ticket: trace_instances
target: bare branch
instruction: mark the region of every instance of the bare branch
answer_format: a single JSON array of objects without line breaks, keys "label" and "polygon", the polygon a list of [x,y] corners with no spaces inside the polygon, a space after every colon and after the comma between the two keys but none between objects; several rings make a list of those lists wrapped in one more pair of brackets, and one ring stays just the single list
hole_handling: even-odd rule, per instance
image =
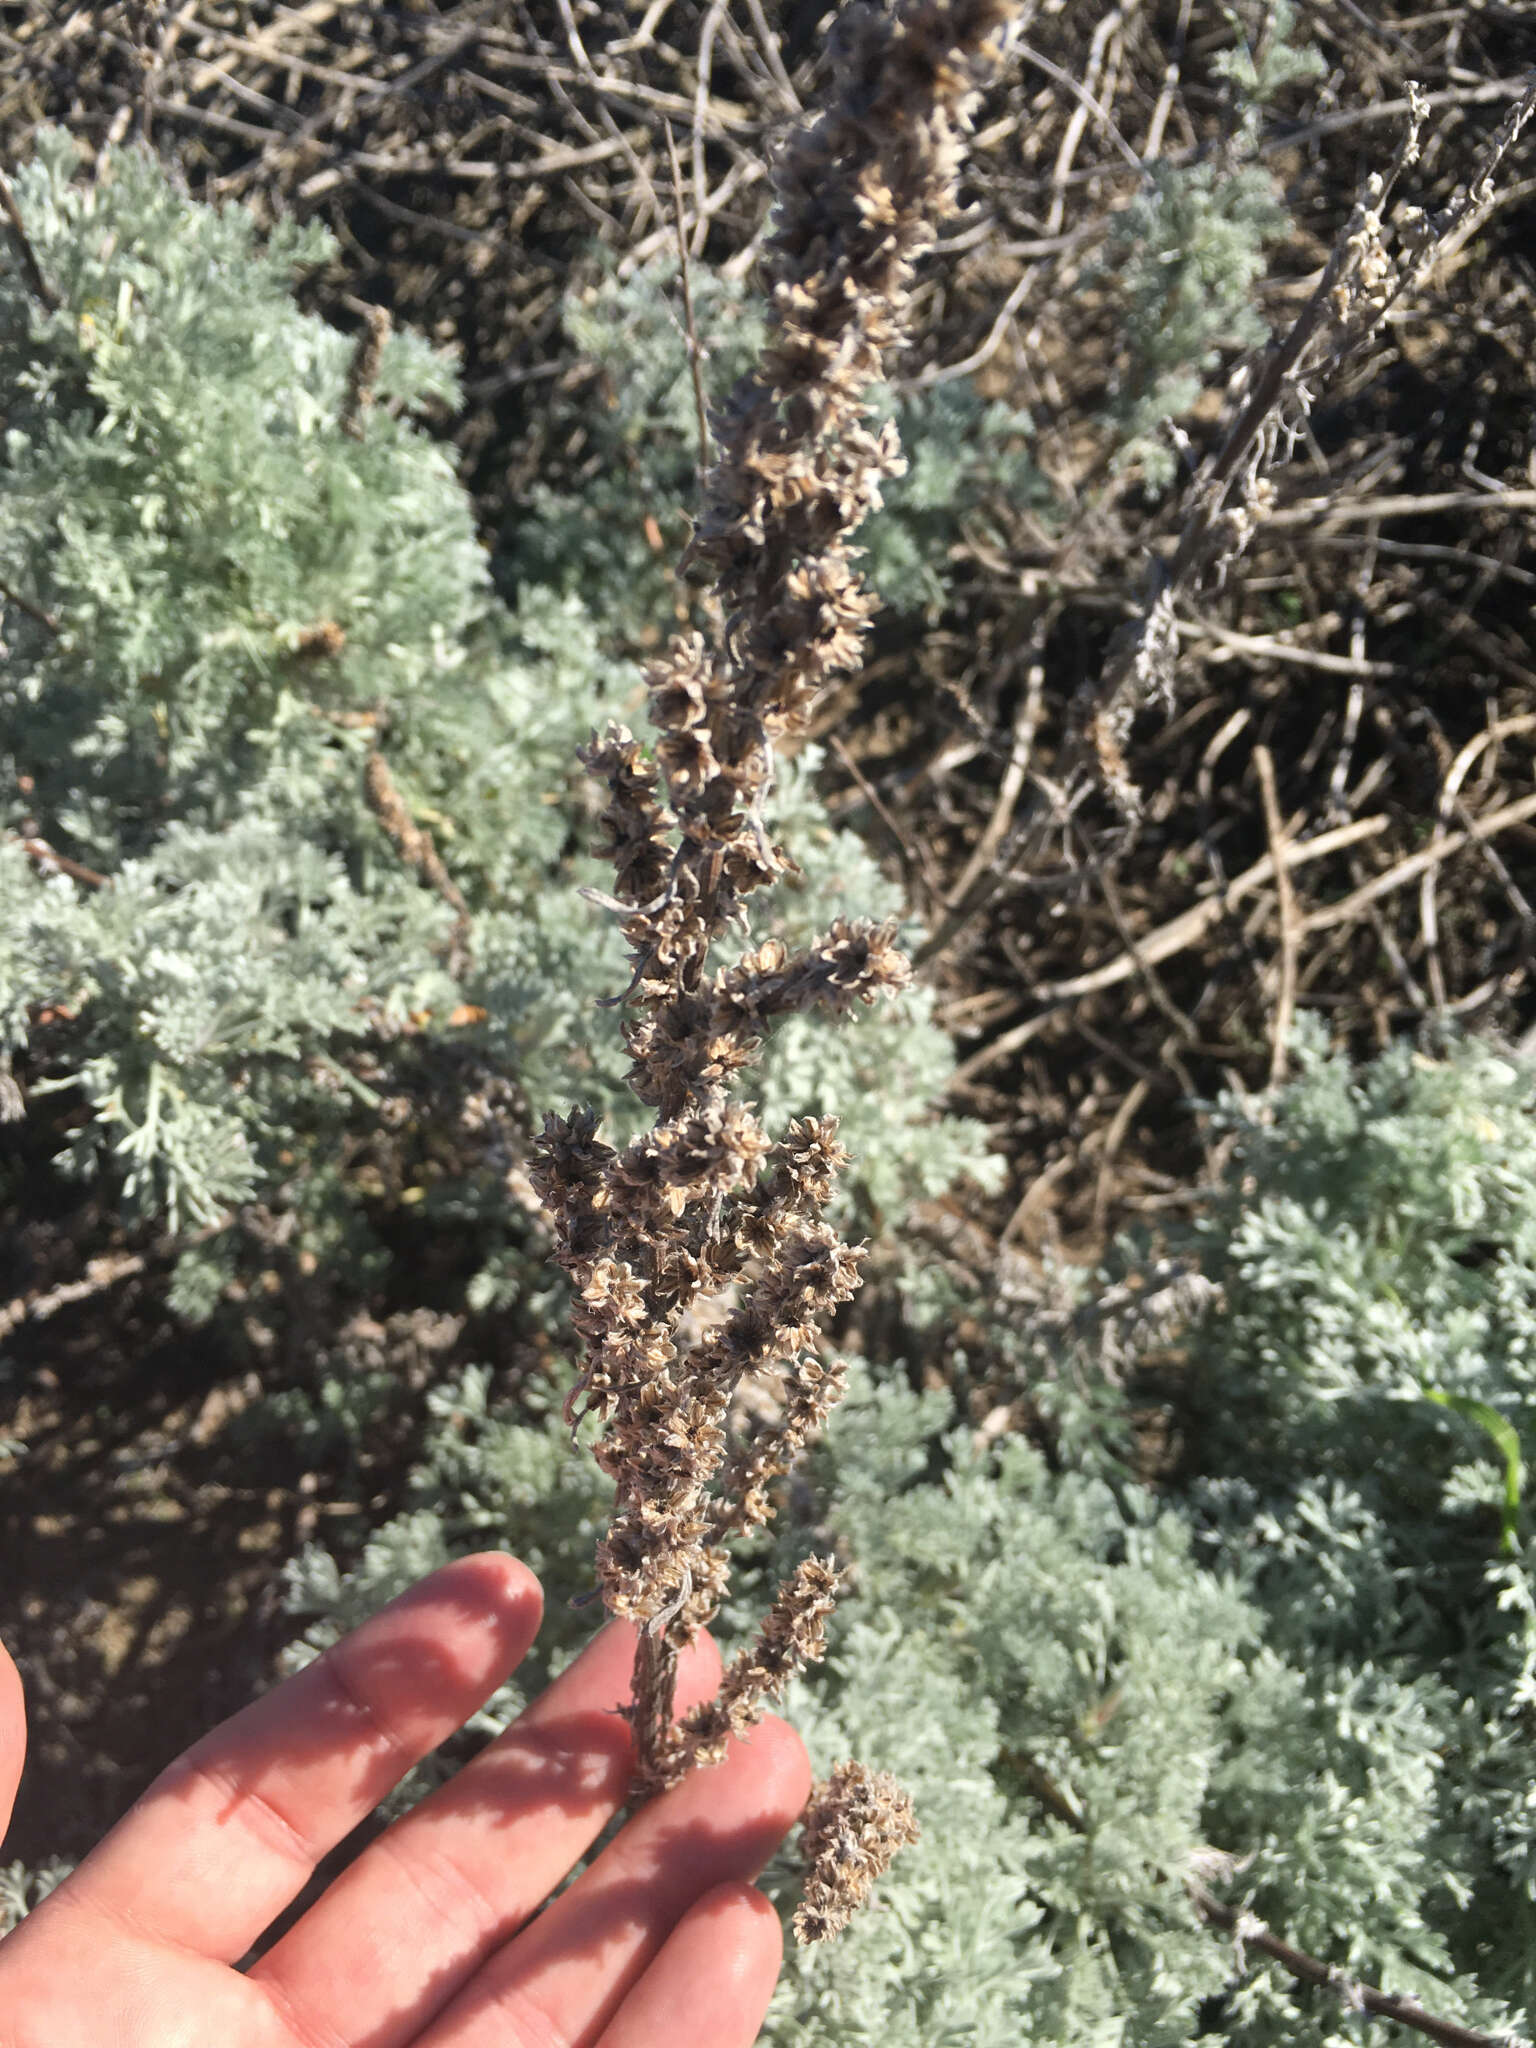
[{"label": "bare branch", "polygon": [[1274,1960],[1299,1981],[1334,1992],[1355,2008],[1413,2029],[1440,2044],[1440,2048],[1510,2048],[1510,2036],[1496,2036],[1430,2015],[1415,1999],[1352,1980],[1337,1969],[1279,1939],[1262,1921],[1220,1901],[1195,1879],[1188,1879],[1185,1886],[1199,1914],[1212,1926],[1233,1934],[1243,1948],[1252,1948]]},{"label": "bare branch", "polygon": [[686,343],[695,404],[699,451],[698,470],[701,478],[706,474],[709,463],[710,441],[707,402],[702,373],[702,349],[698,334],[691,284],[691,260],[685,223],[685,205],[680,164],[672,124],[666,120],[664,130],[673,193],[680,280],[684,306]]},{"label": "bare branch", "polygon": [[1289,1038],[1294,1015],[1301,926],[1294,887],[1286,858],[1286,833],[1280,811],[1273,758],[1267,746],[1256,745],[1252,757],[1260,782],[1271,861],[1276,881],[1281,938],[1281,980],[1272,1026],[1271,1087],[1285,1079]]},{"label": "bare branch", "polygon": [[12,587],[8,582],[0,579],[0,597],[20,610],[46,629],[52,635],[57,636],[61,630],[59,620],[44,608]]},{"label": "bare branch", "polygon": [[54,870],[92,887],[110,887],[110,878],[59,853],[46,841],[37,835],[18,835],[18,842],[26,853],[43,868]]}]

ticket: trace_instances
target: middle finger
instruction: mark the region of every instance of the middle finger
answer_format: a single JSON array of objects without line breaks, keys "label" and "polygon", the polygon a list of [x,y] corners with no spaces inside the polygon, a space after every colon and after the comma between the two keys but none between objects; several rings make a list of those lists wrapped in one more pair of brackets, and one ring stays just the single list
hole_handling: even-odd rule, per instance
[{"label": "middle finger", "polygon": [[[251,1971],[300,2040],[343,2039],[370,2048],[403,2048],[454,1997],[487,1957],[525,1923],[616,1812],[627,1792],[632,1756],[629,1726],[615,1710],[628,1701],[635,1637],[630,1626],[607,1626],[560,1678],[467,1767],[374,1841]],[[678,1710],[713,1694],[721,1667],[715,1647],[703,1637],[684,1655],[678,1675]]]}]

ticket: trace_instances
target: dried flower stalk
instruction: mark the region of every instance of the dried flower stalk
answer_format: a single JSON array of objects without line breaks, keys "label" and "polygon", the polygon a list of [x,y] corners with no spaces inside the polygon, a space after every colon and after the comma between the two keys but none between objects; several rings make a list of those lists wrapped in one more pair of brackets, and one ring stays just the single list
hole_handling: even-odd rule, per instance
[{"label": "dried flower stalk", "polygon": [[[802,1119],[774,1140],[731,1089],[774,1017],[819,1008],[839,1015],[903,986],[910,972],[889,928],[840,920],[803,954],[768,940],[722,969],[711,957],[748,895],[793,867],[763,823],[777,743],[801,734],[828,684],[856,669],[875,601],[860,581],[849,539],[902,463],[894,427],[872,425],[866,394],[906,335],[912,266],[950,205],[974,92],[994,64],[1016,0],[906,0],[891,13],[859,5],[842,15],[834,41],[839,77],[834,102],[783,148],[775,167],[777,215],[768,250],[771,331],[764,353],[714,418],[715,457],[685,564],[711,573],[725,622],[718,646],[685,634],[647,672],[655,761],[620,727],[584,751],[586,766],[607,783],[603,847],[632,964],[626,1028],[631,1085],[655,1123],[620,1151],[607,1146],[588,1112],[547,1118],[532,1178],[554,1221],[557,1257],[573,1281],[585,1363],[570,1405],[602,1419],[595,1456],[616,1484],[612,1520],[596,1562],[606,1609],[640,1624],[632,1703],[639,1798],[673,1784],[695,1763],[715,1761],[802,1664],[819,1656],[838,1577],[831,1563],[809,1559],[780,1591],[756,1644],[730,1667],[717,1698],[676,1724],[672,1704],[678,1652],[716,1615],[728,1577],[727,1539],[768,1520],[770,1485],[821,1426],[842,1385],[818,1358],[820,1320],[856,1291],[860,1255],[823,1218],[845,1158],[831,1119]],[[755,1445],[732,1448],[726,1418],[739,1385],[770,1370],[783,1381],[781,1421]],[[834,1798],[823,1824],[843,1839],[875,1813],[863,1779],[848,1778],[849,1816]],[[690,1311],[729,1290],[732,1302],[695,1338]]]}]

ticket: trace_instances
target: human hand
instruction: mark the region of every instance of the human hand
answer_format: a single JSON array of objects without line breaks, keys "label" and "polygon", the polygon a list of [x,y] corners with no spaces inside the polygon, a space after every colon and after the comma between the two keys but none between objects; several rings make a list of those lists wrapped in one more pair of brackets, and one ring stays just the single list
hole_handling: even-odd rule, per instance
[{"label": "human hand", "polygon": [[[0,1944],[0,2048],[549,2048],[742,2048],[756,2038],[780,1964],[780,1930],[771,1906],[749,1883],[802,1809],[810,1772],[799,1738],[769,1716],[729,1756],[642,1809],[560,1897],[532,1916],[624,1801],[631,1763],[630,1728],[613,1710],[628,1698],[634,1631],[613,1624],[467,1768],[380,1834],[248,1971],[234,1968],[335,1847],[415,1762],[454,1732],[528,1652],[543,1610],[537,1580],[515,1559],[490,1553],[459,1560],[423,1581],[308,1667],[198,1742],[167,1770],[72,1875]],[[0,1832],[9,1818],[25,1748],[21,1689],[14,1665],[0,1649]],[[715,1691],[719,1654],[702,1638],[681,1660],[679,1709]]]}]

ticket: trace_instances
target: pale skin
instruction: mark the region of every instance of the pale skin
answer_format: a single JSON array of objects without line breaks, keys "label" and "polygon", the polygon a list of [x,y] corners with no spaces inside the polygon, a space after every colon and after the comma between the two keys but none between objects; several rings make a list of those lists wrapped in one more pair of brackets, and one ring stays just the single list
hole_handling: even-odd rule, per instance
[{"label": "pale skin", "polygon": [[[627,1698],[634,1633],[612,1625],[511,1726],[450,1781],[376,1838],[250,1968],[236,1969],[317,1866],[414,1763],[454,1732],[526,1655],[543,1611],[538,1581],[514,1558],[490,1553],[459,1560],[419,1584],[309,1667],[213,1731],[170,1766],[67,1881],[0,1943],[0,2048],[474,2048],[745,2048],[756,2039],[782,1959],[778,1919],[751,1882],[803,1807],[811,1774],[799,1739],[769,1716],[717,1768],[700,1772],[632,1817],[583,1874],[540,1914],[538,1909],[623,1803],[631,1758],[628,1726],[613,1710]],[[22,1690],[14,1664],[0,1648],[0,1835],[11,1812],[26,1743]],[[702,1637],[681,1661],[679,1707],[711,1695],[719,1674],[718,1652]]]}]

